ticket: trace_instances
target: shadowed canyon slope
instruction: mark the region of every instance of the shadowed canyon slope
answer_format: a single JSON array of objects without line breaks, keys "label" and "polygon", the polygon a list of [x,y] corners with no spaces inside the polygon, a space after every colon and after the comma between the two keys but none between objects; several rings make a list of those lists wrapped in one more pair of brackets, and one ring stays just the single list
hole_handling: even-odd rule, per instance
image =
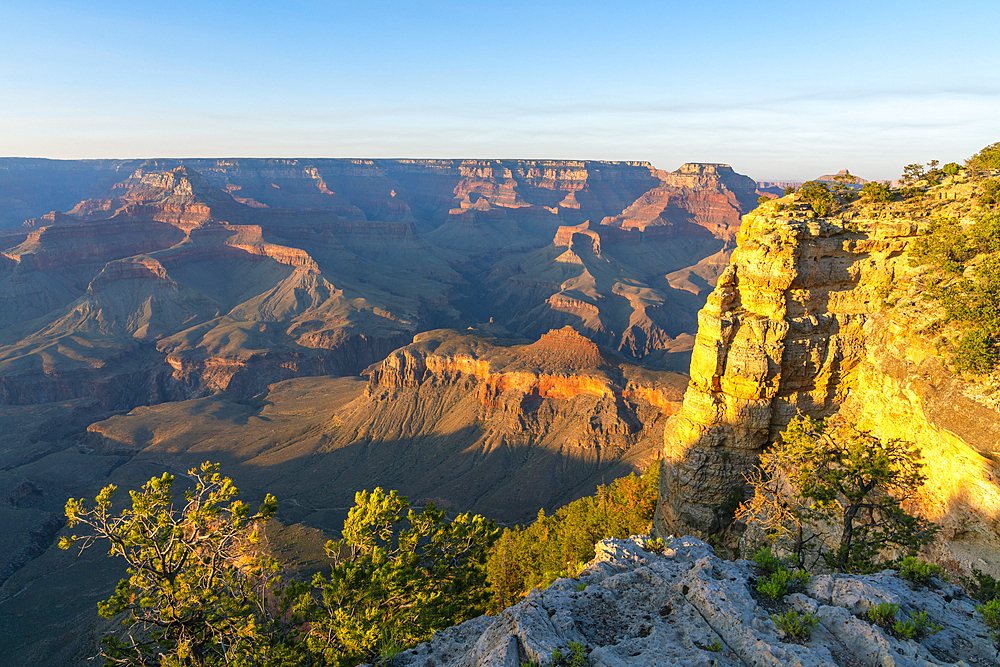
[{"label": "shadowed canyon slope", "polygon": [[798,412],[823,417],[838,412],[880,438],[912,440],[921,448],[929,480],[910,509],[942,526],[930,552],[939,563],[969,572],[973,567],[999,575],[995,555],[1000,547],[1000,475],[996,461],[1000,424],[995,375],[962,377],[949,362],[949,342],[959,334],[947,329],[940,304],[922,297],[934,281],[929,268],[911,260],[907,252],[933,219],[951,216],[967,225],[984,213],[971,198],[982,177],[950,176],[920,195],[889,204],[851,203],[835,216],[820,218],[796,195],[769,202],[744,218],[736,251],[701,314],[683,409],[666,428],[660,504],[655,524],[663,534],[685,529],[705,535],[728,529],[737,502],[747,493],[744,473]]},{"label": "shadowed canyon slope", "polygon": [[[12,498],[11,507],[0,506],[0,518],[6,525],[55,516],[67,495],[92,495],[97,486],[111,482],[128,489],[165,470],[179,476],[205,459],[220,461],[250,501],[272,492],[280,499],[279,521],[290,527],[271,535],[272,546],[308,569],[324,562],[313,554],[324,537],[338,530],[357,490],[380,486],[397,489],[419,505],[430,501],[450,511],[474,510],[504,521],[529,522],[541,507],[550,510],[628,472],[646,467],[660,454],[663,424],[679,407],[687,376],[641,368],[607,353],[571,329],[551,332],[534,343],[497,340],[482,332],[457,333],[445,330],[425,333],[370,370],[368,381],[349,377],[297,378],[278,383],[251,401],[238,402],[226,394],[143,407],[91,424],[76,446],[0,473],[0,492]],[[82,559],[44,544],[44,536],[26,532],[22,560],[8,569],[0,600],[0,647],[31,657],[25,664],[73,664],[92,650],[96,600],[112,588],[120,573],[103,555],[88,553]],[[60,594],[64,600],[53,612],[51,596]],[[49,541],[61,524],[48,525]]]}]

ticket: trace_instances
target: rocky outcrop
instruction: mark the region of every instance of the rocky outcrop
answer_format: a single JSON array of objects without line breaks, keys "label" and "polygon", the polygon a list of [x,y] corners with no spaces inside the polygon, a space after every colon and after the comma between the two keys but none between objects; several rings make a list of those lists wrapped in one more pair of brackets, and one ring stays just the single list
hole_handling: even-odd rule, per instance
[{"label": "rocky outcrop", "polygon": [[904,252],[927,219],[951,210],[946,208],[909,217],[906,210],[878,215],[859,204],[828,220],[815,217],[810,207],[784,197],[744,217],[737,250],[701,313],[691,364],[691,380],[680,414],[666,427],[660,504],[654,525],[661,535],[683,529],[702,535],[723,531],[746,492],[745,473],[797,412],[821,417],[837,412],[883,439],[902,437],[921,446],[929,480],[912,510],[945,527],[931,551],[939,562],[967,572],[972,567],[987,569],[990,553],[996,553],[1000,504],[1000,475],[992,458],[1000,416],[997,403],[980,388],[949,371],[933,338],[920,331],[939,316],[934,305],[921,298],[923,268],[912,266]]},{"label": "rocky outcrop", "polygon": [[[571,655],[570,641],[584,645],[589,664],[595,667],[637,665],[817,667],[835,665],[863,665],[872,667],[995,664],[995,650],[982,620],[974,611],[975,603],[958,588],[934,579],[928,588],[919,588],[887,571],[873,576],[829,575],[815,576],[804,591],[772,603],[755,590],[760,570],[749,560],[727,561],[717,558],[707,544],[691,537],[665,539],[663,551],[656,550],[649,539],[641,535],[627,540],[607,539],[597,544],[595,558],[576,579],[559,579],[546,590],[535,589],[524,600],[493,617],[484,616],[436,633],[431,641],[399,654],[395,664],[417,667],[518,667],[523,664],[552,665],[554,652]],[[924,611],[942,630],[919,640],[902,640],[865,619],[867,609],[882,601],[900,605],[901,616]],[[788,610],[811,614],[819,621],[808,642],[794,641],[778,628],[771,614]]]},{"label": "rocky outcrop", "polygon": [[696,233],[702,230],[724,239],[732,238],[739,230],[741,216],[757,206],[757,184],[752,179],[738,174],[728,165],[718,164],[686,163],[674,172],[656,172],[661,184],[647,192],[619,215],[603,219],[601,224],[626,230],[633,229],[671,235]]}]

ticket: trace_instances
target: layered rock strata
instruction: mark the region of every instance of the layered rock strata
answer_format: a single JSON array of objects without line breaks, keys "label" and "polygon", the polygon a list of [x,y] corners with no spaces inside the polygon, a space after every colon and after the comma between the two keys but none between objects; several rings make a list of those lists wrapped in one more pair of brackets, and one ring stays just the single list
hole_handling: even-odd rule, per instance
[{"label": "layered rock strata", "polygon": [[[396,664],[417,667],[518,667],[526,663],[549,667],[557,650],[564,656],[572,655],[571,641],[585,645],[587,663],[595,667],[631,665],[815,667],[834,665],[863,665],[872,667],[995,664],[995,651],[983,621],[974,611],[975,601],[962,594],[961,589],[934,579],[928,588],[918,588],[889,571],[870,576],[828,575],[814,577],[804,592],[792,594],[773,604],[755,590],[760,571],[751,561],[721,561],[707,544],[691,537],[666,539],[663,552],[655,551],[649,539],[642,536],[626,540],[606,539],[597,544],[595,558],[576,579],[559,579],[546,590],[535,589],[524,600],[493,617],[484,616],[436,633],[431,641],[399,654]],[[925,612],[941,631],[919,640],[903,640],[864,619],[864,614],[877,603],[899,604],[902,614]],[[819,621],[808,642],[792,641],[776,624],[771,614],[787,610],[812,614]]]},{"label": "layered rock strata", "polygon": [[[797,412],[821,417],[837,412],[883,439],[898,438],[914,441],[921,447],[929,480],[910,509],[940,524],[943,530],[931,550],[938,561],[961,570],[994,568],[989,554],[996,553],[1000,502],[1000,477],[993,459],[1000,418],[997,402],[986,389],[949,371],[938,341],[921,331],[941,315],[934,304],[921,298],[925,269],[911,264],[905,252],[930,215],[880,212],[856,204],[837,218],[820,219],[804,204],[785,197],[745,216],[737,250],[702,311],[691,366],[691,380],[680,414],[666,426],[660,502],[654,525],[661,535],[683,528],[703,536],[725,530],[739,501],[748,493],[744,475]],[[948,191],[965,186],[949,182],[937,188]]]}]

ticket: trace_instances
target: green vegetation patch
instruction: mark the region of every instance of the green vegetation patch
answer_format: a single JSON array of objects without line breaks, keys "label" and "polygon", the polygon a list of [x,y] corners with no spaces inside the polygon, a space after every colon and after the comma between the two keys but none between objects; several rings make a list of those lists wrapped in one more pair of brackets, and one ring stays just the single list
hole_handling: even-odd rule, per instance
[{"label": "green vegetation patch", "polygon": [[805,642],[809,641],[813,630],[818,626],[819,622],[813,614],[809,613],[802,614],[795,611],[790,610],[780,614],[773,614],[772,618],[778,627],[784,632],[786,641]]},{"label": "green vegetation patch", "polygon": [[959,325],[961,333],[956,345],[954,362],[957,370],[968,373],[985,374],[992,372],[1000,361],[997,344],[1000,333],[1000,215],[989,215],[981,218],[965,229],[955,218],[934,219],[910,250],[911,260],[917,264],[929,264],[936,270],[937,278],[927,289],[925,297],[939,301],[945,311],[946,319]]},{"label": "green vegetation patch", "polygon": [[968,161],[969,166],[976,169],[1000,169],[1000,142],[997,142],[983,148]]},{"label": "green vegetation patch", "polygon": [[655,461],[641,476],[631,475],[599,487],[594,495],[577,500],[561,508],[551,517],[540,511],[537,520],[528,526],[505,529],[491,552],[487,564],[487,573],[493,596],[491,610],[495,612],[514,604],[536,586],[546,587],[559,577],[575,577],[581,567],[595,557],[595,543],[609,537],[623,538],[646,532],[656,507],[659,477],[659,462]]}]

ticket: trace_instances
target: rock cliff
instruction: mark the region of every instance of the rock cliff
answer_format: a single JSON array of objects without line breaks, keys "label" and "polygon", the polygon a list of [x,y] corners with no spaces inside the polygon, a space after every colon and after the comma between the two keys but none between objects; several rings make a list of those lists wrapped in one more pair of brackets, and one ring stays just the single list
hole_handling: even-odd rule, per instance
[{"label": "rock cliff", "polygon": [[[661,553],[645,536],[627,540],[605,539],[597,545],[597,556],[576,579],[559,579],[547,590],[534,589],[524,600],[493,617],[483,616],[435,634],[431,641],[399,654],[394,664],[416,667],[518,667],[526,663],[549,667],[557,650],[564,656],[572,655],[571,641],[583,645],[590,665],[597,667],[631,665],[819,667],[833,665],[883,667],[997,664],[988,629],[974,610],[975,603],[956,587],[934,579],[928,588],[917,587],[888,571],[871,576],[827,575],[814,577],[805,590],[773,603],[756,591],[758,568],[747,560],[727,561],[715,557],[707,544],[691,537],[668,538]],[[903,614],[925,612],[942,630],[919,640],[902,640],[865,619],[869,607],[885,602],[899,605]],[[772,614],[786,610],[812,614],[819,622],[808,641],[793,641],[775,624]]]},{"label": "rock cliff", "polygon": [[929,480],[912,509],[944,527],[931,552],[940,563],[966,571],[971,567],[995,571],[1000,495],[994,445],[1000,418],[989,380],[964,378],[950,370],[939,339],[927,326],[941,316],[937,305],[921,298],[927,269],[911,264],[905,250],[934,216],[970,216],[966,179],[954,177],[928,190],[923,198],[880,207],[856,202],[834,217],[820,218],[795,196],[778,199],[744,217],[737,250],[701,313],[691,365],[691,380],[680,414],[666,427],[660,505],[654,526],[662,535],[683,528],[703,536],[725,530],[745,492],[744,474],[798,411],[818,417],[838,412],[884,439],[899,438],[915,441],[922,449]]}]

